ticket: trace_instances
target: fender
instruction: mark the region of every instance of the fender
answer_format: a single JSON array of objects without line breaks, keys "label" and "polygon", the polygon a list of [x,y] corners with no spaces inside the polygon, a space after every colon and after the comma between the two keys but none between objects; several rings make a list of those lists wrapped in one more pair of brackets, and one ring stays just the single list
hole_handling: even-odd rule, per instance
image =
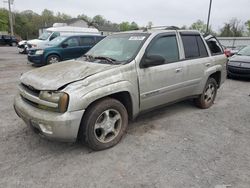
[{"label": "fender", "polygon": [[[79,95],[77,96],[69,96],[73,98],[73,102],[70,102],[69,110],[73,111],[86,109],[90,104],[98,100],[111,95],[114,94],[122,92],[128,92],[131,98],[132,103],[132,107],[133,117],[135,117],[139,112],[139,99],[138,88],[129,82],[127,81],[120,81],[118,82],[102,86],[86,93],[79,97]],[[74,106],[74,110],[70,108]]]}]

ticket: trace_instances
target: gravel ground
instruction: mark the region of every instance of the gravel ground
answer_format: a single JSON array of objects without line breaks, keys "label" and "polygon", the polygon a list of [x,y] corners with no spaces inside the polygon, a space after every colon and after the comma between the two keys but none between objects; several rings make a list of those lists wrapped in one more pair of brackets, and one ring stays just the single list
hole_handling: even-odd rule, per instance
[{"label": "gravel ground", "polygon": [[15,47],[0,47],[0,187],[89,187],[175,187],[214,188],[225,187],[250,188],[250,83],[246,80],[227,80],[219,91],[214,105],[209,110],[202,110],[195,108],[191,101],[186,101],[142,115],[129,125],[128,133],[120,143],[111,149],[99,152],[94,152],[78,143],[61,143],[44,140],[27,128],[23,121],[17,117],[13,109],[13,98],[17,92],[17,83],[21,73],[35,68],[26,64],[26,55],[19,55]]}]

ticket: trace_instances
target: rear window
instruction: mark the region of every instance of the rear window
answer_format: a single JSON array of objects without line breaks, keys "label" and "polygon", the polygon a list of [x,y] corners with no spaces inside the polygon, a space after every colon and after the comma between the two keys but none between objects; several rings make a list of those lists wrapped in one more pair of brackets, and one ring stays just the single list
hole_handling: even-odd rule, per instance
[{"label": "rear window", "polygon": [[207,57],[208,55],[206,48],[204,44],[204,43],[199,35],[183,35],[181,36],[184,48],[185,54],[186,59],[191,59],[196,58]]},{"label": "rear window", "polygon": [[211,38],[207,40],[207,43],[212,54],[212,55],[216,55],[224,53],[223,52],[223,50],[219,43],[216,39],[217,38]]}]

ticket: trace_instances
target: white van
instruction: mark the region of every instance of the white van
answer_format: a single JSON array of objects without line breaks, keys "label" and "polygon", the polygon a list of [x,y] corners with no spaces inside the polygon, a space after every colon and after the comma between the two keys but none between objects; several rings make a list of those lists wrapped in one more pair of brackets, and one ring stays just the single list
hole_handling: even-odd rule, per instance
[{"label": "white van", "polygon": [[28,47],[29,48],[44,48],[48,42],[61,35],[79,35],[85,34],[90,35],[88,34],[95,35],[101,35],[99,31],[97,29],[93,28],[84,28],[78,27],[64,26],[62,27],[52,27],[47,29],[40,35],[38,39],[35,39],[27,41]]}]

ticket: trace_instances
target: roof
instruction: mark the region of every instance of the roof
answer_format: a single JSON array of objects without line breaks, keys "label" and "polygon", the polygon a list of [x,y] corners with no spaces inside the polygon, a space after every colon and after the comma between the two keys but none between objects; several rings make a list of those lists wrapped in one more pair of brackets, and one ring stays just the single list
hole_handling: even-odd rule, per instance
[{"label": "roof", "polygon": [[200,32],[196,30],[181,30],[165,29],[150,29],[148,30],[137,30],[122,32],[123,33],[147,33],[151,34],[154,33],[163,33],[177,31],[184,34],[196,34],[194,35],[200,34]]}]

